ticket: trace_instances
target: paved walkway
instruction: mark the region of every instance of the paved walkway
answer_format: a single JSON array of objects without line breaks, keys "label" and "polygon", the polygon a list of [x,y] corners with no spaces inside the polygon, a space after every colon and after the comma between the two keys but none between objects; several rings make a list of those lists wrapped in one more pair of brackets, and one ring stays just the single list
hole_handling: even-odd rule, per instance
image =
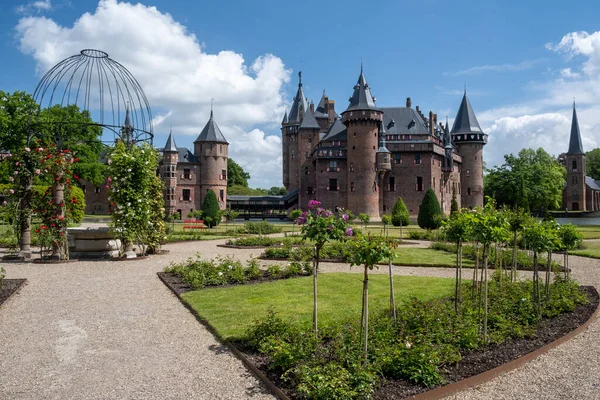
[{"label": "paved walkway", "polygon": [[[156,273],[173,261],[182,261],[198,252],[204,257],[225,256],[244,258],[259,254],[261,250],[228,249],[216,247],[225,240],[166,245],[171,254],[153,257],[146,261],[116,262],[79,262],[67,264],[5,264],[8,278],[28,278],[28,284],[0,308],[0,399],[261,399],[272,398],[257,380],[250,375],[238,360],[218,343],[208,331],[191,315],[156,277]],[[513,372],[473,389],[454,395],[452,399],[600,399],[600,323],[596,321],[586,332]],[[574,277],[583,284],[590,284],[600,288],[600,260],[570,257]],[[453,269],[433,268],[395,267],[396,274],[454,277]],[[344,271],[361,272],[345,264],[321,264],[322,272]],[[380,268],[378,272],[386,273],[387,268]]]}]

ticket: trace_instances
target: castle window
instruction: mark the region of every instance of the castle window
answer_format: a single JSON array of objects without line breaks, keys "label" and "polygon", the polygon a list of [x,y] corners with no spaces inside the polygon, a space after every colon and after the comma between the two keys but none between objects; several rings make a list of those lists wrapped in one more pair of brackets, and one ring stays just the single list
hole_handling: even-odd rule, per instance
[{"label": "castle window", "polygon": [[401,164],[402,162],[401,157],[401,153],[397,152],[399,153],[395,153],[395,164]]},{"label": "castle window", "polygon": [[417,177],[416,187],[416,191],[423,191],[423,178],[421,177]]},{"label": "castle window", "polygon": [[177,189],[173,188],[169,188],[169,199],[173,201],[175,200],[175,190]]},{"label": "castle window", "polygon": [[309,175],[310,174],[309,167],[304,167],[304,169],[305,175]]},{"label": "castle window", "polygon": [[352,182],[350,184],[350,191],[353,192],[354,192],[355,188],[355,184],[356,183]]},{"label": "castle window", "polygon": [[95,189],[95,194],[99,194],[100,192],[100,187],[96,186]]},{"label": "castle window", "polygon": [[577,162],[578,161],[574,160],[572,162],[572,172],[577,172]]},{"label": "castle window", "polygon": [[577,191],[573,191],[572,194],[572,199],[573,201],[577,201],[579,200],[579,196]]},{"label": "castle window", "polygon": [[395,177],[389,177],[388,187],[388,191],[393,192],[397,191],[396,190]]},{"label": "castle window", "polygon": [[357,136],[357,132],[354,132],[353,135],[355,138]]},{"label": "castle window", "polygon": [[294,159],[295,159],[295,152],[293,149],[291,152],[291,158]]},{"label": "castle window", "polygon": [[313,191],[313,187],[307,187],[306,193],[308,194],[312,194],[314,193]]},{"label": "castle window", "polygon": [[436,188],[436,182],[435,177],[432,178],[433,185],[433,189],[435,192]]},{"label": "castle window", "polygon": [[355,150],[355,146],[352,146],[352,150]]},{"label": "castle window", "polygon": [[574,185],[578,184],[578,178],[577,176],[573,176],[572,179],[572,184]]},{"label": "castle window", "polygon": [[219,193],[219,201],[222,202],[224,201],[224,191],[222,188]]},{"label": "castle window", "polygon": [[87,186],[83,186],[83,188],[82,189],[84,194],[88,193],[87,192]]},{"label": "castle window", "polygon": [[227,170],[223,169],[222,171],[221,169],[221,179],[223,180],[227,180]]},{"label": "castle window", "polygon": [[309,158],[309,154],[307,150],[305,153],[305,159],[308,159]]},{"label": "castle window", "polygon": [[188,168],[184,169],[183,178],[186,179],[191,179],[191,173],[190,169],[186,169]]},{"label": "castle window", "polygon": [[337,165],[337,161],[335,160],[333,160],[329,162],[329,166],[327,170],[329,172],[335,172],[339,171],[339,169]]},{"label": "castle window", "polygon": [[414,158],[414,164],[421,164],[421,157],[420,153],[415,153]]},{"label": "castle window", "polygon": [[355,164],[351,163],[349,168],[349,172],[353,172],[354,170],[354,165]]},{"label": "castle window", "polygon": [[466,172],[466,176],[469,177],[470,175],[470,169],[467,169]]},{"label": "castle window", "polygon": [[183,201],[191,201],[190,195],[191,197],[190,190],[191,189],[183,189],[182,191]]},{"label": "castle window", "polygon": [[467,188],[467,195],[470,196],[471,196],[471,188]]},{"label": "castle window", "polygon": [[337,179],[329,179],[329,183],[328,190],[331,191],[337,191],[339,190],[338,181]]}]

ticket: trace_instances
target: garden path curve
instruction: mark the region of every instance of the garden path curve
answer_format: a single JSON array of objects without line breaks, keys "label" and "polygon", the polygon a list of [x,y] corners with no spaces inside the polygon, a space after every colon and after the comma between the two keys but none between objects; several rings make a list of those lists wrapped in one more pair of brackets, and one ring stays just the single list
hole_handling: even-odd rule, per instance
[{"label": "garden path curve", "polygon": [[[173,261],[182,261],[198,252],[204,257],[227,255],[243,258],[259,254],[260,250],[229,249],[216,247],[225,240],[169,244],[170,253],[143,261],[121,262],[81,262],[49,265],[19,264],[6,264],[8,278],[28,278],[28,284],[0,308],[0,398],[21,399],[61,399],[65,398],[92,399],[138,398],[149,399],[179,399],[183,398],[216,399],[272,398],[232,354],[222,347],[214,338],[179,302],[156,277],[156,273]],[[487,383],[454,395],[450,399],[600,399],[600,323],[597,319],[588,330],[520,368]],[[600,291],[600,260],[571,256],[574,277],[582,284],[596,286]],[[395,267],[395,274],[410,275],[454,277],[453,269],[435,268]],[[324,272],[342,271],[361,272],[344,264],[323,263],[320,268]],[[381,268],[375,272],[386,273],[387,268]]]}]

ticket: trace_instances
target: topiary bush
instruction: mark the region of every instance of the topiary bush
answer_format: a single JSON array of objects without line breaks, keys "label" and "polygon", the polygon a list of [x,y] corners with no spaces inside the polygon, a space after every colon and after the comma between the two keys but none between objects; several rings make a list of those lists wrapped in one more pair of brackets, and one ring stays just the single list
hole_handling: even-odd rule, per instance
[{"label": "topiary bush", "polygon": [[421,228],[426,229],[437,229],[440,227],[442,219],[441,218],[442,214],[438,200],[433,189],[429,188],[426,192],[422,202],[419,207],[418,220],[418,224]]},{"label": "topiary bush", "polygon": [[220,222],[221,218],[221,212],[216,195],[213,190],[208,190],[202,206],[202,211],[203,215],[204,223],[210,228],[217,226]]},{"label": "topiary bush", "polygon": [[406,206],[401,197],[399,197],[394,206],[392,212],[391,221],[394,226],[408,226],[410,223],[410,218],[408,210]]}]

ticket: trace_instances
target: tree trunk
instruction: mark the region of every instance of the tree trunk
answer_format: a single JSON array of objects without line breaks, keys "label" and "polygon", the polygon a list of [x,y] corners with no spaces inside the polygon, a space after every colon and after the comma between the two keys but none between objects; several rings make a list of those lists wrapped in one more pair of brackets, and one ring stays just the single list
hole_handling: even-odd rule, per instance
[{"label": "tree trunk", "polygon": [[565,266],[566,278],[567,280],[570,279],[570,275],[569,258],[568,250],[569,249],[565,250],[565,257],[566,255],[565,262],[566,260]]},{"label": "tree trunk", "polygon": [[541,306],[539,288],[539,283],[538,262],[538,258],[537,251],[533,251],[533,256],[534,269],[533,276],[533,298],[536,304],[536,312],[539,317],[541,313]]},{"label": "tree trunk", "polygon": [[552,257],[552,253],[551,249],[548,253],[547,267],[545,279],[545,289],[546,299],[550,298],[549,297],[550,291],[551,271]]},{"label": "tree trunk", "polygon": [[484,311],[483,330],[483,334],[484,342],[488,343],[487,342],[487,333],[488,311],[488,260],[486,248],[487,245],[484,245],[483,255],[484,271],[483,269],[484,279]]},{"label": "tree trunk", "polygon": [[458,307],[461,300],[461,269],[462,243],[459,241],[457,241],[456,267],[455,290],[455,312],[458,313]]},{"label": "tree trunk", "polygon": [[503,272],[503,253],[504,249],[501,245],[500,247],[500,254],[499,267],[500,275],[499,273],[500,279],[499,281],[500,287],[502,287],[502,282],[504,277]]},{"label": "tree trunk", "polygon": [[513,252],[512,263],[511,278],[511,282],[514,282],[516,279],[516,272],[517,252],[517,233],[515,230],[513,238]]},{"label": "tree trunk", "polygon": [[314,249],[313,260],[313,330],[316,337],[318,333],[318,316],[317,293],[317,280],[319,260],[319,247],[315,245]]},{"label": "tree trunk", "polygon": [[478,278],[479,258],[479,245],[477,242],[476,247],[476,260],[475,267],[473,271],[473,285],[472,290],[474,294],[478,286]]},{"label": "tree trunk", "polygon": [[368,365],[367,364],[368,356],[368,312],[369,314],[368,305],[368,267],[369,266],[365,265],[364,270],[363,295],[363,311],[364,333],[364,340],[363,344],[364,358],[364,366]]},{"label": "tree trunk", "polygon": [[389,265],[389,269],[390,289],[390,303],[391,315],[394,321],[398,320],[397,319],[395,301],[394,285],[393,280],[393,276],[392,261],[390,257],[388,261]]}]

